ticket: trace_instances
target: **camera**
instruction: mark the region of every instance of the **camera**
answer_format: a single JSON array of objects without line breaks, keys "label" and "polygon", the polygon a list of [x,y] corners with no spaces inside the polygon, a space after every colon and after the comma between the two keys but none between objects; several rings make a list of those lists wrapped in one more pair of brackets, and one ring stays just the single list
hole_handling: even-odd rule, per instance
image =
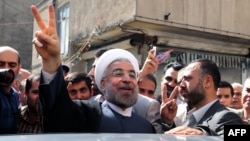
[{"label": "camera", "polygon": [[15,75],[13,70],[9,69],[0,69],[0,85],[6,85],[4,86],[9,85],[11,85],[15,78]]}]

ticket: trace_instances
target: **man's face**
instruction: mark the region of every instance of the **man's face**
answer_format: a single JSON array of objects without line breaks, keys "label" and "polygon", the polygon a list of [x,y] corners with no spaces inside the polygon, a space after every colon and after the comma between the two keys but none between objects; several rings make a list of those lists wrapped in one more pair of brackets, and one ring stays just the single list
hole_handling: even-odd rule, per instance
[{"label": "man's face", "polygon": [[77,83],[71,83],[73,84],[69,87],[68,88],[68,92],[71,99],[74,100],[78,99],[81,100],[86,100],[90,98],[91,96],[91,92],[86,83],[86,81],[81,81]]},{"label": "man's face", "polygon": [[3,51],[5,52],[0,52],[0,69],[12,69],[14,71],[15,75],[16,77],[19,72],[21,66],[20,65],[18,62],[18,56],[15,52],[9,51]]},{"label": "man's face", "polygon": [[91,87],[93,91],[93,95],[101,94],[101,93],[98,88],[95,82],[95,75],[94,77],[95,69],[96,65],[99,58],[95,58],[95,60],[93,64],[92,63],[92,67],[88,74],[91,78],[92,80],[91,85],[92,83],[92,87]]},{"label": "man's face", "polygon": [[247,109],[245,110],[250,111],[250,79],[247,79],[244,84],[243,90],[242,93],[242,99],[243,109]]},{"label": "man's face", "polygon": [[232,86],[234,90],[234,94],[232,100],[232,105],[231,103],[232,108],[239,109],[243,108],[242,107],[242,101],[241,103],[242,95],[242,90],[243,88],[241,86],[232,84]]},{"label": "man's face", "polygon": [[168,69],[165,73],[164,77],[162,78],[161,85],[161,89],[163,90],[164,85],[167,85],[167,92],[168,98],[169,96],[175,87],[176,85],[177,87],[177,79],[178,71],[175,71],[172,67]]},{"label": "man's face", "polygon": [[116,61],[110,64],[107,68],[106,72],[106,76],[102,79],[101,84],[104,94],[106,100],[122,108],[126,108],[130,107],[136,103],[138,94],[137,75],[132,65],[129,61],[123,60],[121,61]]},{"label": "man's face", "polygon": [[200,75],[199,64],[200,63],[191,63],[193,64],[189,64],[183,71],[181,77],[182,75],[182,79],[180,80],[179,89],[180,94],[184,97],[188,105],[192,107],[193,106],[195,106],[201,102],[205,97],[205,93],[203,87],[203,80]]},{"label": "man's face", "polygon": [[229,88],[218,88],[217,91],[217,95],[216,93],[218,100],[219,98],[219,102],[223,105],[227,107],[230,107],[231,105],[232,100],[231,89]]},{"label": "man's face", "polygon": [[154,95],[156,87],[154,82],[151,80],[145,77],[143,78],[138,81],[139,93],[146,96],[154,99],[155,97]]},{"label": "man's face", "polygon": [[93,64],[92,63],[92,67],[88,74],[93,80],[91,81],[94,81],[94,74],[96,65],[99,58],[95,58],[95,60]]},{"label": "man's face", "polygon": [[39,91],[38,89],[39,85],[39,81],[37,81],[33,80],[32,82],[32,86],[28,92],[26,92],[27,98],[27,104],[29,107],[29,109],[36,113],[38,110],[39,95]]}]

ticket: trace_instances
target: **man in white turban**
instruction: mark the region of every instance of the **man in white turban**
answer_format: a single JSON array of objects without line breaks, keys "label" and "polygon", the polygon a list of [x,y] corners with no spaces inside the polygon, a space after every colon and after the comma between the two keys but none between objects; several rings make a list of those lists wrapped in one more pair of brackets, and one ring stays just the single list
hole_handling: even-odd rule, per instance
[{"label": "man in white turban", "polygon": [[95,72],[95,81],[100,91],[104,94],[105,100],[102,104],[102,113],[99,132],[105,132],[128,133],[155,133],[155,130],[151,123],[131,110],[134,108],[132,106],[136,103],[138,95],[138,87],[137,82],[139,70],[139,65],[137,59],[129,52],[125,50],[119,49],[111,49],[104,53],[99,59],[96,65]]},{"label": "man in white turban", "polygon": [[139,67],[138,61],[137,60],[134,56],[134,55],[127,51],[122,49],[113,49],[106,51],[99,59],[96,65],[95,72],[95,80],[96,84],[101,92],[103,92],[101,86],[101,81],[104,76],[105,71],[109,65],[113,62],[117,60],[121,60],[123,59],[129,61],[131,63],[136,74],[136,80],[138,79]]},{"label": "man in white turban", "polygon": [[[41,31],[37,31],[33,43],[42,60],[41,82],[39,87],[40,111],[40,117],[43,128],[43,132],[47,133],[54,132],[60,133],[73,132],[90,132],[123,133],[155,133],[154,128],[150,122],[133,112],[132,111],[132,106],[137,97],[138,88],[137,87],[137,74],[139,69],[138,64],[133,66],[131,60],[122,56],[116,60],[111,61],[107,66],[107,70],[97,69],[106,72],[101,72],[103,77],[98,77],[98,85],[102,90],[104,92],[105,96],[109,94],[114,96],[114,94],[120,95],[124,100],[130,99],[132,100],[126,104],[122,105],[118,102],[116,103],[104,101],[101,108],[98,102],[94,101],[84,101],[82,100],[72,101],[68,95],[68,93],[64,79],[61,62],[59,41],[55,25],[56,21],[55,16],[55,11],[53,5],[49,5],[49,25],[46,25],[42,19],[37,7],[32,4],[31,9]],[[113,54],[120,54],[121,51],[118,51]],[[116,99],[112,101],[124,101]],[[98,63],[104,62],[102,60]],[[103,58],[107,55],[104,55]]]},{"label": "man in white turban", "polygon": [[[160,120],[160,106],[159,102],[154,99],[145,96],[141,94],[138,94],[137,100],[135,104],[133,106],[133,112],[137,113],[138,114],[150,122],[154,127],[157,133],[163,133],[162,126]],[[92,85],[93,91],[99,92],[97,94],[90,99],[99,102],[103,102],[105,99],[102,93],[98,88],[95,81],[95,71],[97,63],[102,54],[108,50],[110,49],[101,49],[95,53],[95,60],[93,64],[91,69],[88,74],[92,77]],[[157,61],[155,58],[152,48],[149,52],[142,69],[140,70],[139,77],[142,77],[149,73],[154,71],[157,65]],[[132,55],[132,58],[134,58],[132,54],[126,51],[122,50],[123,53],[127,54]],[[114,58],[114,53],[108,57],[110,57],[110,59],[114,59],[113,56]],[[133,63],[137,62],[137,60],[133,59],[136,61],[132,61]],[[105,63],[107,63],[106,59],[105,61],[104,59]],[[118,53],[118,56],[122,56],[120,55]],[[102,68],[104,67],[99,67]]]}]

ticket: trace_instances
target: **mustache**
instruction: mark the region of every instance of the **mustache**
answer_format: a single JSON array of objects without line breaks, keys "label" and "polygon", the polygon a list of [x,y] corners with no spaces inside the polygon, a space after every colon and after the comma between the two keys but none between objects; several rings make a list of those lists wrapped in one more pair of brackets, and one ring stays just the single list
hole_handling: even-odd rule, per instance
[{"label": "mustache", "polygon": [[125,89],[129,90],[134,89],[134,88],[135,87],[130,84],[122,84],[120,85],[116,88],[121,89]]}]

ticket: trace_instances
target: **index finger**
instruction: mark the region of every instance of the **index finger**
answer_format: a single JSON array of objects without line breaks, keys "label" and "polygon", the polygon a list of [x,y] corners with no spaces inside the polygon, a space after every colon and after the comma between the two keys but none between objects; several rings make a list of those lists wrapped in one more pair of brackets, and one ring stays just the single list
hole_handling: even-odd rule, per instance
[{"label": "index finger", "polygon": [[175,87],[168,98],[167,93],[167,86],[165,85],[164,84],[163,89],[161,94],[162,102],[164,103],[175,98],[175,97],[178,92],[178,86]]},{"label": "index finger", "polygon": [[165,85],[164,84],[163,89],[161,93],[162,103],[166,103],[168,99],[167,94],[167,86]]},{"label": "index finger", "polygon": [[41,16],[36,6],[34,5],[32,5],[31,8],[32,14],[33,12],[34,18],[35,18],[38,25],[41,30],[45,29],[46,27],[44,21],[43,21]]},{"label": "index finger", "polygon": [[169,97],[170,101],[172,99],[174,99],[178,92],[178,86],[175,86],[174,90],[172,91]]}]

